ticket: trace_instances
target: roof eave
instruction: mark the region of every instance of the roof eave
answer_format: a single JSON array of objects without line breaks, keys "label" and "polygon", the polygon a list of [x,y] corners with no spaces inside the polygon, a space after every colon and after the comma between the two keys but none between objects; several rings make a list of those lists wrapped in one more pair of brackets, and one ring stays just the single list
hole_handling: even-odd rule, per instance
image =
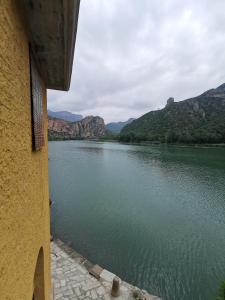
[{"label": "roof eave", "polygon": [[29,38],[30,44],[39,70],[45,83],[47,88],[67,91],[70,87],[71,76],[72,72],[74,53],[76,38],[79,12],[80,0],[60,1],[62,0],[22,0]]}]

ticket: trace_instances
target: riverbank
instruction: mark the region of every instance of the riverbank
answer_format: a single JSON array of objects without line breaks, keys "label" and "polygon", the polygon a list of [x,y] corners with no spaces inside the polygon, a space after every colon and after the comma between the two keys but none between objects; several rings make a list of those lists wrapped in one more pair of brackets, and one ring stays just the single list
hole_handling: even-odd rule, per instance
[{"label": "riverbank", "polygon": [[136,299],[143,300],[160,300],[160,298],[151,295],[146,292],[135,287],[121,280],[120,281],[120,292],[118,297],[112,297],[111,292],[112,282],[116,275],[92,263],[79,254],[60,240],[57,240],[51,243],[52,276],[53,296],[53,300],[63,300],[82,299],[111,300],[109,299],[128,300]]},{"label": "riverbank", "polygon": [[86,141],[99,142],[103,142],[118,143],[126,145],[131,145],[150,146],[167,146],[186,147],[206,148],[223,148],[225,147],[225,143],[213,144],[203,144],[205,143],[199,144],[194,144],[174,143],[169,143],[153,142],[149,141],[137,142],[128,142],[130,143],[122,142],[117,139],[106,139],[102,138],[98,139],[86,139],[79,138],[75,139],[51,139],[47,140],[50,142],[54,141]]}]

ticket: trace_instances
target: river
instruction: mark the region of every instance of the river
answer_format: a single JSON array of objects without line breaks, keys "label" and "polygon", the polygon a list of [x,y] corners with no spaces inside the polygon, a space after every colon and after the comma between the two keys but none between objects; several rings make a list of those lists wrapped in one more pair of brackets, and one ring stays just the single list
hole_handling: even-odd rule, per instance
[{"label": "river", "polygon": [[127,145],[118,143],[83,141],[61,141],[57,142],[49,142],[49,172],[51,196],[54,202],[52,209],[52,229],[53,235],[72,245],[75,250],[90,260],[115,273],[124,280],[145,289],[151,293],[160,296],[165,300],[214,300],[217,291],[220,283],[225,277],[225,148],[206,148],[167,146],[149,146]]}]

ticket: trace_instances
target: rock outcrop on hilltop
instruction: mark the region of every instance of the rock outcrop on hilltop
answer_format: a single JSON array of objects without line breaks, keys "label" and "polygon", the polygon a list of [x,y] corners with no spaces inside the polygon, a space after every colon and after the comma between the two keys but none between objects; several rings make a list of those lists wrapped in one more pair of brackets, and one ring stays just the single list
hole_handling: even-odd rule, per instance
[{"label": "rock outcrop on hilltop", "polygon": [[166,107],[160,110],[150,112],[135,120],[130,124],[124,127],[121,132],[120,139],[127,142],[138,141],[151,141],[171,143],[177,142],[184,143],[225,143],[225,83],[215,89],[212,89],[196,97],[175,103],[173,98],[169,98]]},{"label": "rock outcrop on hilltop", "polygon": [[105,135],[106,131],[106,127],[104,121],[101,117],[97,116],[96,117],[92,116],[88,116],[86,117],[80,121],[74,122],[69,122],[61,119],[49,117],[48,122],[48,129],[49,139],[69,139],[82,138],[87,139],[103,137]]}]

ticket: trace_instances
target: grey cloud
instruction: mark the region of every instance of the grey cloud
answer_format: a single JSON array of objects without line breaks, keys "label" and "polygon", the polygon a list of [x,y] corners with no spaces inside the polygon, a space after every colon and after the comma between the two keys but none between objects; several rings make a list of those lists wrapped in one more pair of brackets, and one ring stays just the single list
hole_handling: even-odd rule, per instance
[{"label": "grey cloud", "polygon": [[82,0],[81,5],[71,89],[68,93],[52,91],[48,91],[48,107],[53,110],[68,110],[75,113],[100,115],[107,121],[125,120],[131,117],[137,117],[151,110],[163,107],[168,97],[173,96],[177,101],[197,95],[206,90],[225,82],[225,40],[224,36],[225,28],[224,12],[225,8],[225,0],[205,0],[193,1],[167,0],[163,1],[153,0]]}]

